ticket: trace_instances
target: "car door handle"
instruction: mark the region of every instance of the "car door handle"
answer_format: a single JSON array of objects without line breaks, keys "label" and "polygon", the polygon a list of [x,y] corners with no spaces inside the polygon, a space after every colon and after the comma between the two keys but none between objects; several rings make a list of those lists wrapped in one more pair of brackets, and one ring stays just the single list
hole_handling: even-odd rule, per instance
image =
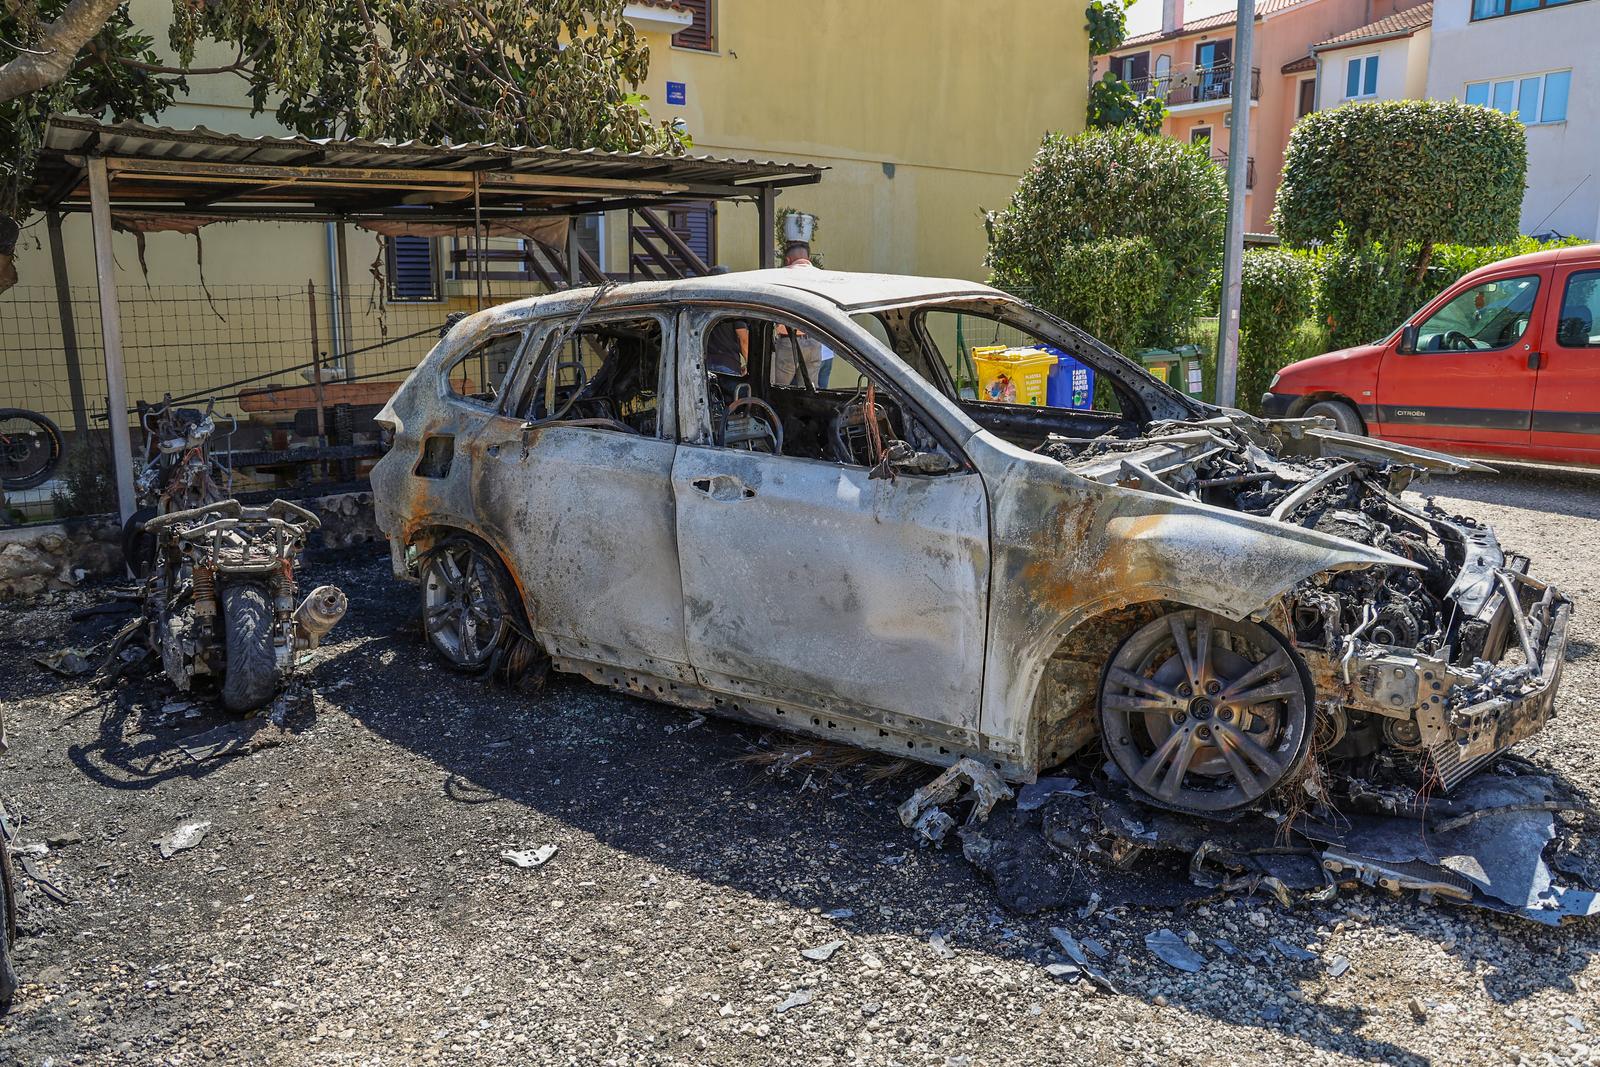
[{"label": "car door handle", "polygon": [[1537,370],[1541,368],[1542,364],[1542,355],[1538,352],[1530,352],[1527,357],[1527,368],[1533,370]]},{"label": "car door handle", "polygon": [[757,492],[734,477],[725,474],[693,479],[690,484],[697,491],[713,499],[721,501],[733,501],[754,498]]}]

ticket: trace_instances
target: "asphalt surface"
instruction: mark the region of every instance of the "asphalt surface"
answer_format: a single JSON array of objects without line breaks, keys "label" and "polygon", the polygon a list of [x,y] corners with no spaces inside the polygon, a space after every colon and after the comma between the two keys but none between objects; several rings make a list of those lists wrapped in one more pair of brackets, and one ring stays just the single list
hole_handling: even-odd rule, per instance
[{"label": "asphalt surface", "polygon": [[[385,557],[365,553],[312,559],[307,579],[342,584],[352,607],[310,674],[318,695],[277,744],[234,759],[194,762],[174,742],[230,721],[212,708],[162,712],[168,696],[153,682],[106,692],[33,666],[30,656],[95,638],[108,619],[71,620],[69,612],[106,599],[107,588],[71,592],[25,609],[0,609],[0,687],[13,748],[0,759],[0,788],[27,844],[55,841],[34,863],[73,903],[55,904],[27,879],[18,962],[24,984],[0,1028],[0,1063],[486,1064],[961,1064],[1386,1062],[1407,1064],[1600,1062],[1600,923],[1555,929],[1358,890],[1287,909],[1269,897],[1223,899],[1185,912],[1141,907],[1014,917],[955,849],[918,848],[893,810],[932,770],[872,782],[862,768],[770,770],[745,758],[785,739],[557,678],[539,694],[520,694],[451,673],[427,652],[413,624],[414,591],[389,579]],[[1519,470],[1506,477],[1439,480],[1428,488],[1451,510],[1483,516],[1579,602],[1557,719],[1523,751],[1600,800],[1600,475]],[[1102,943],[1116,993],[1057,981],[1044,967],[1060,959],[1050,926]],[[1144,935],[1164,927],[1192,940],[1207,963],[1194,975],[1173,969],[1144,949]],[[165,860],[153,841],[195,819],[211,823],[200,843]],[[1213,937],[1252,950],[1276,938],[1313,959],[1225,957]],[[501,852],[556,847],[542,867],[513,867]],[[826,961],[801,955],[840,941]]]}]

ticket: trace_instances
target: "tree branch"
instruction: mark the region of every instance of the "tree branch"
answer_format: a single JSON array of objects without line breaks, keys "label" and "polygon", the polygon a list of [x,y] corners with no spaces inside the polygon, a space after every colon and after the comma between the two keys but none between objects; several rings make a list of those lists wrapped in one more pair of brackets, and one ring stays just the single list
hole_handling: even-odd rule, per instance
[{"label": "tree branch", "polygon": [[247,69],[260,55],[265,46],[263,42],[246,56],[242,48],[238,57],[230,64],[206,68],[189,68],[147,63],[124,56],[110,56],[106,57],[124,66],[151,73],[185,76],[208,75],[230,73]]},{"label": "tree branch", "polygon": [[20,54],[0,67],[0,103],[7,102],[60,81],[66,77],[79,51],[100,31],[119,5],[119,0],[70,0],[60,16],[45,29],[38,42],[39,51]]}]

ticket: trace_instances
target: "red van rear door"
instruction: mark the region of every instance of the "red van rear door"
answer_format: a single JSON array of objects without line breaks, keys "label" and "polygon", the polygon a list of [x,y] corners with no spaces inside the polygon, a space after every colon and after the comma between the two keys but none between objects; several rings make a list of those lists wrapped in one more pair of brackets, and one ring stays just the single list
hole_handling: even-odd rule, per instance
[{"label": "red van rear door", "polygon": [[1497,446],[1491,451],[1522,452],[1528,447],[1537,373],[1533,366],[1544,324],[1539,299],[1549,285],[1550,269],[1514,271],[1461,290],[1419,318],[1416,352],[1405,355],[1392,348],[1384,355],[1379,374],[1377,436],[1447,445],[1453,442]]},{"label": "red van rear door", "polygon": [[1541,367],[1538,372],[1531,435],[1533,448],[1542,458],[1590,463],[1600,462],[1600,263],[1592,259],[1585,263],[1558,264],[1554,274]]}]

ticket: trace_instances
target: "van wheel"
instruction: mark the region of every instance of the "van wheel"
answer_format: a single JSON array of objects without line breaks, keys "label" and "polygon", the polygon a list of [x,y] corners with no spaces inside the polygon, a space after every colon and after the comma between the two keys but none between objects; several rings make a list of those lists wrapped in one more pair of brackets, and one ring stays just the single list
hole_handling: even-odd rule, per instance
[{"label": "van wheel", "polygon": [[1352,435],[1361,436],[1365,434],[1364,426],[1357,412],[1346,402],[1335,400],[1324,400],[1312,404],[1302,413],[1303,417],[1325,417],[1333,420],[1338,431]]}]

